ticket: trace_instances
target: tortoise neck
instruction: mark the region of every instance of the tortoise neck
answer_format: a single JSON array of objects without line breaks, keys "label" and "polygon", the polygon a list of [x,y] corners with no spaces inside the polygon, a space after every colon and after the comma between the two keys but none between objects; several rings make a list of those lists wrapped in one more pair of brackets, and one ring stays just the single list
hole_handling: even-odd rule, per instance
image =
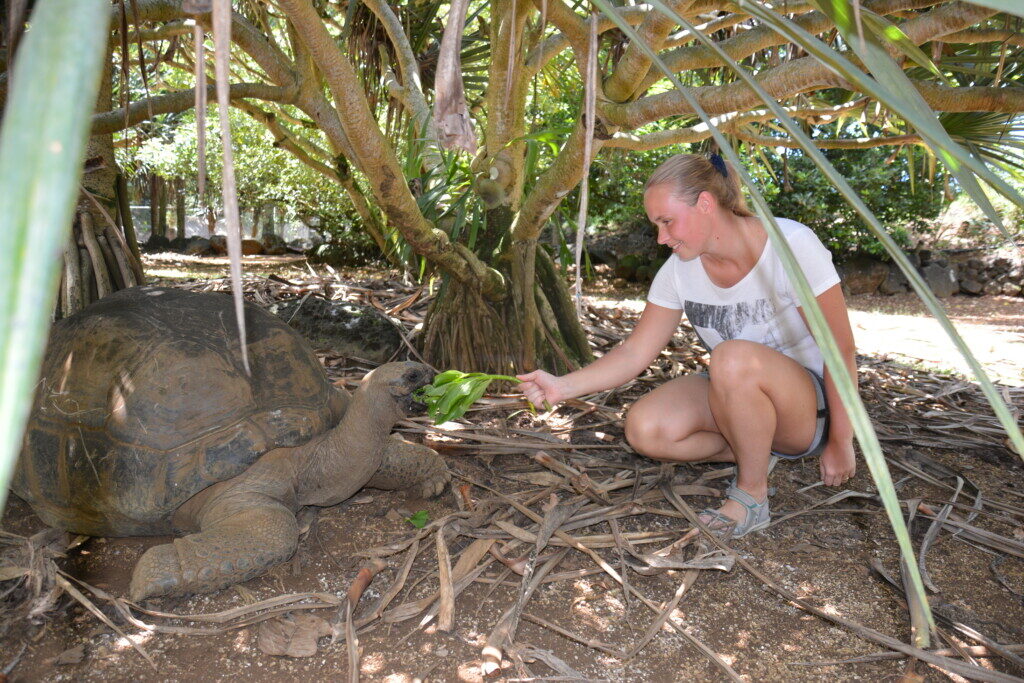
[{"label": "tortoise neck", "polygon": [[379,468],[386,439],[399,417],[393,398],[384,391],[371,385],[362,387],[355,392],[341,421],[331,430],[313,440],[303,448],[303,456],[298,468],[298,488],[300,504],[325,506],[337,504],[357,492]]}]

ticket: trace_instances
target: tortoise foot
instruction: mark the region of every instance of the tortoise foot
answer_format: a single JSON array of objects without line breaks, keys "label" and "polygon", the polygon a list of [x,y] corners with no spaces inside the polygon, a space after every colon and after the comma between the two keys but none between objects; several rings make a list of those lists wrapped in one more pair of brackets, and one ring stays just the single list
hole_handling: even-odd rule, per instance
[{"label": "tortoise foot", "polygon": [[147,598],[168,595],[177,594],[183,582],[181,568],[174,546],[170,543],[151,548],[145,552],[138,562],[133,572],[129,590],[129,597],[135,603]]},{"label": "tortoise foot", "polygon": [[428,449],[432,458],[424,458],[425,471],[418,486],[418,494],[424,498],[433,498],[442,494],[451,480],[451,476],[441,456],[431,449]]},{"label": "tortoise foot", "polygon": [[425,498],[430,498],[441,494],[450,480],[451,476],[443,459],[435,450],[423,445],[404,441],[396,436],[392,436],[385,445],[382,463],[379,469],[367,484],[371,487],[389,490],[408,489]]},{"label": "tortoise foot", "polygon": [[152,547],[141,557],[134,570],[129,593],[133,601],[164,595],[181,596],[212,592],[256,577],[289,558],[295,550],[298,539],[298,531],[294,514],[287,508],[274,501],[240,495],[225,500],[221,509],[214,503],[208,513],[211,520],[201,532],[176,539],[172,543]]}]

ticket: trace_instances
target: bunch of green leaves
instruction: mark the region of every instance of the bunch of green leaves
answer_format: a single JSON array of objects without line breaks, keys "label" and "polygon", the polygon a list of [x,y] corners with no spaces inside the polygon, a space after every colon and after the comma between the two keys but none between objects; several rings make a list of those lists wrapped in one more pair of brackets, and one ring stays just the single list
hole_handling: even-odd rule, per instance
[{"label": "bunch of green leaves", "polygon": [[503,380],[519,384],[520,380],[511,376],[480,373],[466,373],[456,370],[448,370],[437,375],[432,384],[424,386],[415,393],[416,398],[428,406],[428,414],[437,425],[461,417],[485,392],[490,383],[495,380]]}]

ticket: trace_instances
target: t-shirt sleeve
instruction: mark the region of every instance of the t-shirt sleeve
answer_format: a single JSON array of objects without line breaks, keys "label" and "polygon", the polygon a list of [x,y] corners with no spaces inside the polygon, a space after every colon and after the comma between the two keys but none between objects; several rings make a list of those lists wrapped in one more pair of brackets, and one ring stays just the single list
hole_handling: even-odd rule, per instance
[{"label": "t-shirt sleeve", "polygon": [[795,233],[790,240],[790,246],[807,279],[814,296],[818,296],[841,281],[833,262],[831,253],[821,242],[815,233],[809,227]]},{"label": "t-shirt sleeve", "polygon": [[674,269],[675,265],[673,262],[676,257],[672,255],[659,269],[650,287],[647,299],[650,303],[670,309],[682,310],[684,306],[675,284]]}]

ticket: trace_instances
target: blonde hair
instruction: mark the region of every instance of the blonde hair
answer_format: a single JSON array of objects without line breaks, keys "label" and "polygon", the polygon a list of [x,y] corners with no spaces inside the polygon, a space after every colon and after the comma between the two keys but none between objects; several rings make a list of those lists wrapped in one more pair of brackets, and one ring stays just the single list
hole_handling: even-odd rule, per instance
[{"label": "blonde hair", "polygon": [[[691,205],[695,205],[701,192],[707,191],[713,195],[721,206],[739,216],[749,217],[754,215],[747,205],[742,193],[738,176],[731,164],[719,157],[722,166],[716,167],[707,156],[692,154],[677,154],[664,161],[651,175],[644,187],[645,192],[654,186],[665,185],[671,187],[673,196]],[[719,168],[725,169],[725,175]]]}]

